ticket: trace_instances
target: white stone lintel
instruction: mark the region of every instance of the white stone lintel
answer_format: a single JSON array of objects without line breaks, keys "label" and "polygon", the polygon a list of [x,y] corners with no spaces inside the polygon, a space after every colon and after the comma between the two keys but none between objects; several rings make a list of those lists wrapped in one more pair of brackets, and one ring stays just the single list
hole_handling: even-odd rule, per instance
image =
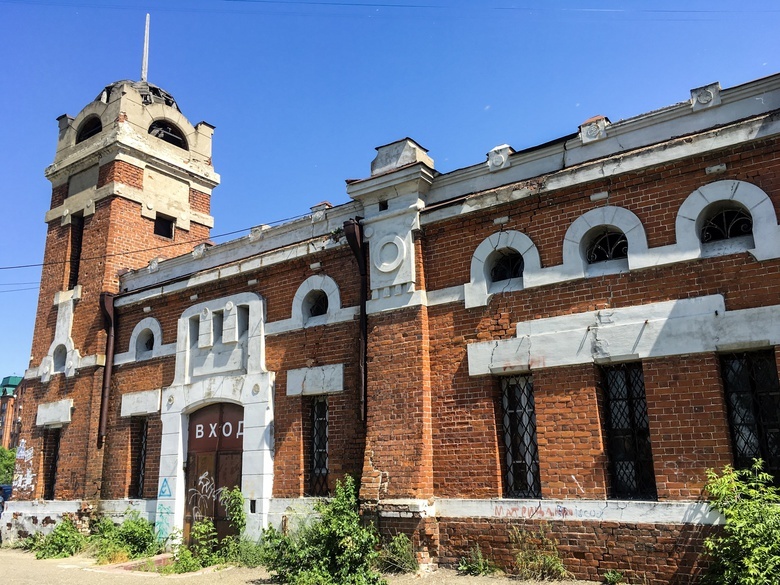
[{"label": "white stone lintel", "polygon": [[71,412],[73,405],[73,399],[64,399],[59,401],[40,404],[38,407],[36,419],[36,426],[58,427],[71,422]]},{"label": "white stone lintel", "polygon": [[289,396],[329,394],[343,392],[344,364],[333,364],[323,366],[290,370],[287,374],[287,395]]}]

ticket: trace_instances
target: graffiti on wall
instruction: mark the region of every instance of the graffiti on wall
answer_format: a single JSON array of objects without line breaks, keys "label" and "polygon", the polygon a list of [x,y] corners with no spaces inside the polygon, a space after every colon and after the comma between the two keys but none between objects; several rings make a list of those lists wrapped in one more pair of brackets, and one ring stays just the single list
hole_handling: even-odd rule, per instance
[{"label": "graffiti on wall", "polygon": [[158,503],[156,511],[155,526],[157,533],[158,540],[165,540],[171,535],[172,527],[173,509],[168,504],[162,503]]},{"label": "graffiti on wall", "polygon": [[557,504],[543,505],[541,503],[537,505],[519,505],[515,506],[495,505],[493,516],[502,518],[537,519],[552,520],[581,519],[594,519],[601,518],[604,512],[603,508],[598,508],[582,506],[569,506]]},{"label": "graffiti on wall", "polygon": [[34,451],[32,447],[27,447],[25,439],[22,439],[17,449],[13,481],[13,491],[16,496],[22,495],[31,497],[34,495],[36,474],[33,471],[33,457]]},{"label": "graffiti on wall", "polygon": [[211,517],[214,503],[219,499],[224,488],[216,488],[215,480],[207,470],[198,477],[197,486],[189,489],[188,498],[188,502],[192,509],[193,520],[197,522],[207,517]]}]

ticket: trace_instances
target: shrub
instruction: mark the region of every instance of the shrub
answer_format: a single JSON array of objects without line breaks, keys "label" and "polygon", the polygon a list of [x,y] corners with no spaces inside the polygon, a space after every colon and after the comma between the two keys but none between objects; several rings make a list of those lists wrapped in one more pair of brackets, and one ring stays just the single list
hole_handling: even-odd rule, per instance
[{"label": "shrub", "polygon": [[155,533],[153,524],[140,516],[137,512],[130,512],[120,526],[115,524],[105,516],[93,525],[90,540],[90,544],[96,548],[96,556],[99,563],[116,563],[157,554],[161,549]]},{"label": "shrub", "polygon": [[418,571],[419,566],[413,546],[411,541],[405,533],[399,533],[386,543],[379,552],[378,559],[378,567],[380,571],[391,573],[406,573]]},{"label": "shrub", "polygon": [[37,559],[56,558],[62,558],[74,555],[82,551],[85,547],[87,543],[85,536],[79,532],[72,520],[68,518],[63,518],[63,520],[57,524],[52,532],[45,537],[36,539],[34,551]]},{"label": "shrub", "polygon": [[721,585],[762,585],[768,583],[780,583],[780,505],[780,496],[776,487],[772,485],[772,476],[762,470],[762,462],[757,459],[751,469],[737,470],[727,465],[720,476],[712,470],[707,471],[708,481],[705,488],[711,497],[710,506],[726,517],[722,535],[708,537],[703,545],[712,562],[705,578],[706,583]]},{"label": "shrub", "polygon": [[262,545],[262,559],[265,566],[276,573],[279,581],[292,585],[379,585],[384,583],[382,577],[370,568],[376,563],[378,538],[373,526],[363,527],[358,512],[358,504],[354,480],[347,475],[343,482],[337,482],[334,497],[327,501],[320,501],[314,507],[320,518],[300,528],[293,535],[284,535],[272,527],[264,531]]},{"label": "shrub", "polygon": [[488,558],[484,557],[479,545],[473,545],[469,551],[468,556],[461,558],[457,568],[459,572],[466,575],[479,576],[488,575],[498,572],[498,567]]},{"label": "shrub", "polygon": [[557,541],[546,536],[546,527],[541,525],[537,534],[530,533],[524,530],[515,527],[510,533],[510,539],[515,548],[516,574],[522,579],[556,580],[569,578],[570,574],[566,569],[557,549]]}]

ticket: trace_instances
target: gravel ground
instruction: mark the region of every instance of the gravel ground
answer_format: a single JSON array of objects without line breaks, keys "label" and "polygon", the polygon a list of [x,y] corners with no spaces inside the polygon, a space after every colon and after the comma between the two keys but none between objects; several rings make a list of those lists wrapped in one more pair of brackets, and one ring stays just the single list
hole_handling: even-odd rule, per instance
[{"label": "gravel ground", "polygon": [[[73,585],[137,585],[147,579],[170,580],[172,585],[193,585],[217,583],[221,585],[270,585],[272,581],[268,573],[261,569],[231,568],[216,570],[207,570],[192,574],[163,576],[157,574],[126,570],[113,566],[96,566],[92,558],[81,556],[63,559],[36,560],[32,554],[15,549],[0,549],[0,567],[3,567],[0,580],[3,585],[37,585],[46,584]],[[442,569],[434,572],[412,575],[388,576],[389,585],[442,585],[454,583],[458,585],[534,585],[538,582],[511,580],[505,577],[470,577],[460,576],[454,571]],[[593,581],[571,581],[557,582],[561,585],[594,585]]]}]

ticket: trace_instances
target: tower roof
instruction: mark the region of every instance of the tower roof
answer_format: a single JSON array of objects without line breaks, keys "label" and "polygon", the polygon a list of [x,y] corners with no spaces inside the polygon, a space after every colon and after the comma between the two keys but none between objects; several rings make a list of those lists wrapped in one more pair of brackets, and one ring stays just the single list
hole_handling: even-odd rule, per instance
[{"label": "tower roof", "polygon": [[101,93],[96,97],[95,101],[101,101],[107,104],[110,99],[112,93],[123,85],[129,85],[141,94],[144,104],[160,103],[168,106],[180,111],[178,106],[173,96],[158,86],[154,84],[144,81],[119,80],[105,87]]}]

